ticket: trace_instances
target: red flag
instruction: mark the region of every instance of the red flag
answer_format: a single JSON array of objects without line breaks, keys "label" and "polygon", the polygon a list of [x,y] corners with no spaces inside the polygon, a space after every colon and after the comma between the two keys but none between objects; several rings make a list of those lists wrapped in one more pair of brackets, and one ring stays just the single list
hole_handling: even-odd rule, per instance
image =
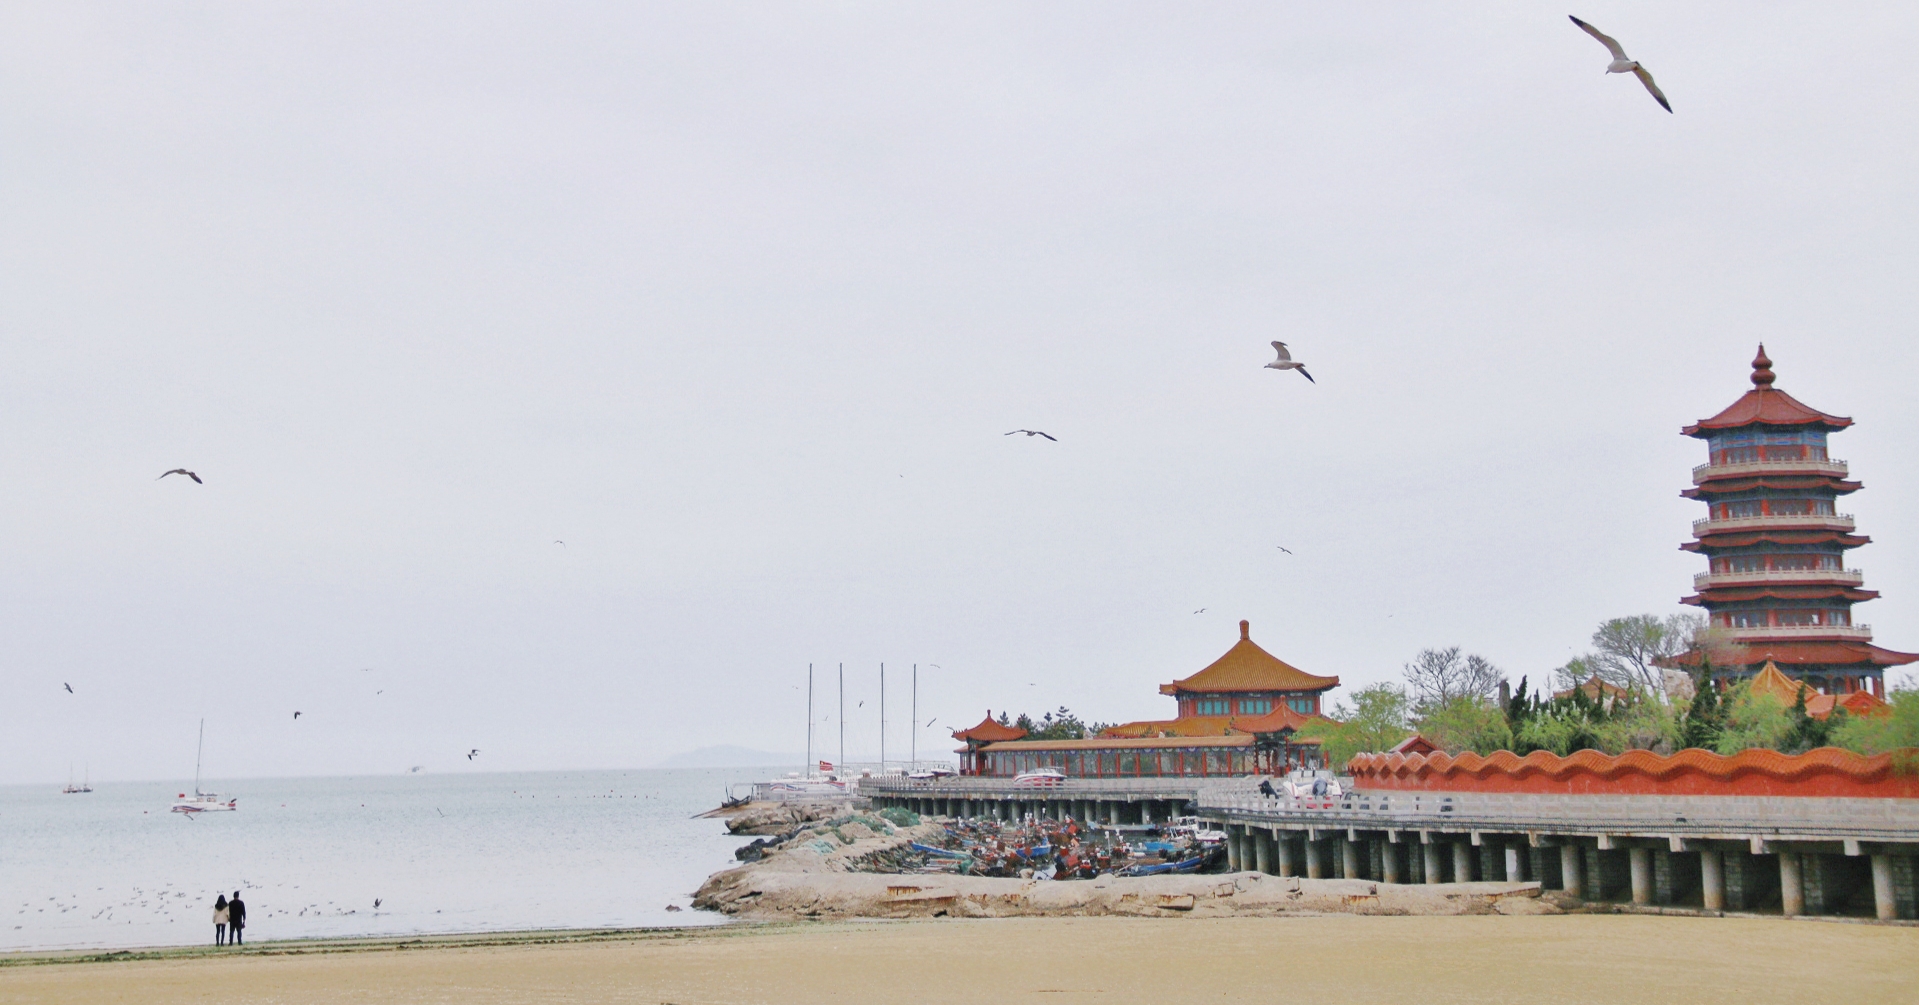
[{"label": "red flag", "polygon": [[831,761],[822,760],[818,762],[818,771],[825,773],[830,773],[833,769],[833,765]]}]

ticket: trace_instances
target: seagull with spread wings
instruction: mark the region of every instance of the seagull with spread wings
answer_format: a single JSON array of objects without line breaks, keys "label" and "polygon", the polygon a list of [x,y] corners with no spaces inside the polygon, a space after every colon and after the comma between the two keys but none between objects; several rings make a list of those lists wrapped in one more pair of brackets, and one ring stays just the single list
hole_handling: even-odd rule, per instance
[{"label": "seagull with spread wings", "polygon": [[194,472],[184,468],[177,468],[165,472],[155,480],[160,480],[167,476],[177,474],[186,476],[197,484],[203,484],[202,479]]},{"label": "seagull with spread wings", "polygon": [[1286,343],[1274,340],[1271,344],[1277,352],[1278,359],[1265,365],[1265,368],[1271,368],[1279,370],[1295,370],[1311,382],[1317,383],[1306,370],[1303,364],[1293,361]]},{"label": "seagull with spread wings", "polygon": [[1056,438],[1042,431],[1022,429],[1017,429],[1002,435],[1010,436],[1023,433],[1029,437],[1037,435],[1045,438],[1051,441],[1057,442]]},{"label": "seagull with spread wings", "polygon": [[1669,101],[1654,81],[1653,77],[1638,61],[1628,58],[1619,43],[1590,24],[1569,15],[1571,21],[1606,47],[1613,58],[1606,68],[1606,73],[1633,73],[1662,108],[1671,113],[1672,109]]}]

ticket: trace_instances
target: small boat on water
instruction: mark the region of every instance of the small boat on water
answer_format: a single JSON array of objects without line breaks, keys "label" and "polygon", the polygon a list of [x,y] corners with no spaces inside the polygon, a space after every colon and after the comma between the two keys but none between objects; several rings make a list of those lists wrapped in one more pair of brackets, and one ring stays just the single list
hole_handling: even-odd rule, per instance
[{"label": "small boat on water", "polygon": [[69,782],[62,790],[63,794],[70,794],[89,793],[93,791],[90,786],[90,768],[80,784],[76,786],[71,779],[71,770],[69,776]]},{"label": "small boat on water", "polygon": [[192,815],[206,812],[237,811],[237,798],[201,791],[200,786],[201,766],[204,744],[204,719],[200,724],[199,746],[196,756],[196,770],[194,792],[191,797],[181,792],[171,808],[171,812]]}]

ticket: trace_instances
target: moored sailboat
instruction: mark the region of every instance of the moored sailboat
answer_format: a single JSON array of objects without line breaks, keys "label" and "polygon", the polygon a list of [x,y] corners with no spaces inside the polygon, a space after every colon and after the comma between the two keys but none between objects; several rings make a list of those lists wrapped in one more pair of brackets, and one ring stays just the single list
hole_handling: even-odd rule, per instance
[{"label": "moored sailboat", "polygon": [[172,813],[195,814],[204,812],[237,811],[237,798],[225,797],[214,793],[204,792],[200,789],[201,763],[204,746],[204,718],[200,724],[199,747],[196,754],[196,772],[193,796],[181,793],[171,808]]}]

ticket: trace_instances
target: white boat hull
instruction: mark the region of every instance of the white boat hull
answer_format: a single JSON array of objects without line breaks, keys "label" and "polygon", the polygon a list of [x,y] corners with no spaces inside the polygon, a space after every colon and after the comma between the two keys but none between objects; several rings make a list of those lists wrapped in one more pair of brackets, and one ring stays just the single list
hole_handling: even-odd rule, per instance
[{"label": "white boat hull", "polygon": [[182,796],[171,808],[171,812],[187,814],[210,812],[237,811],[237,797],[223,800],[216,794],[204,793],[191,797]]}]

